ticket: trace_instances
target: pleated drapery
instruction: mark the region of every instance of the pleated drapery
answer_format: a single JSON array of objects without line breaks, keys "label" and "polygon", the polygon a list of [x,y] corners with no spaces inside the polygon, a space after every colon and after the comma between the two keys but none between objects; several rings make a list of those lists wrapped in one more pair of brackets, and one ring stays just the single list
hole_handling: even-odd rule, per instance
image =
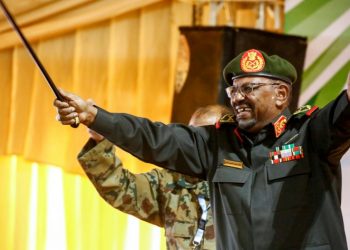
[{"label": "pleated drapery", "polygon": [[[1,249],[7,250],[42,249],[72,250],[147,249],[165,249],[164,230],[126,215],[113,208],[102,200],[79,166],[76,156],[88,138],[87,129],[83,126],[74,129],[69,126],[63,126],[55,120],[56,112],[53,106],[54,95],[26,51],[13,37],[12,40],[0,39],[0,97],[1,103],[0,142],[0,219]],[[100,106],[110,111],[130,113],[169,123],[172,105],[173,82],[179,25],[191,24],[191,10],[189,5],[168,1],[152,1],[160,3],[144,4],[139,8],[91,24],[69,29],[63,25],[71,26],[70,20],[79,16],[79,10],[75,10],[75,15],[66,13],[67,23],[62,16],[53,17],[45,22],[55,24],[62,20],[62,27],[56,25],[59,29],[66,30],[58,35],[46,33],[42,22],[23,28],[24,33],[31,39],[32,45],[38,56],[54,81],[59,87],[79,95],[84,98],[91,98]],[[118,154],[123,160],[125,167],[135,172],[144,172],[152,167],[137,160],[119,149]],[[106,5],[110,4],[112,8],[116,1],[104,1]],[[2,37],[12,36],[9,29]],[[43,34],[42,38],[34,36],[38,33]],[[41,28],[44,32],[33,32]],[[82,18],[81,23],[90,21]]]},{"label": "pleated drapery", "polygon": [[[86,127],[80,126],[76,129],[62,125],[55,120],[56,112],[53,106],[54,96],[41,74],[2,15],[0,21],[0,190],[0,248],[6,250],[42,249],[57,250],[165,249],[164,230],[140,221],[113,208],[102,200],[78,164],[76,156],[88,138]],[[29,1],[5,0],[11,9],[17,6],[15,13],[23,32],[31,43],[38,56],[55,83],[62,88],[86,98],[91,98],[100,106],[110,111],[130,113],[166,123],[170,121],[172,107],[177,51],[179,36],[179,26],[192,24],[192,1],[146,0],[64,0]],[[242,26],[254,26],[258,15],[257,1],[246,3],[238,1],[230,7],[237,13],[231,23]],[[143,172],[155,167],[139,161],[119,149],[118,154],[127,168],[134,172]],[[224,18],[232,17],[223,10]],[[266,27],[276,28],[267,22]],[[268,8],[267,17],[273,12]]]}]

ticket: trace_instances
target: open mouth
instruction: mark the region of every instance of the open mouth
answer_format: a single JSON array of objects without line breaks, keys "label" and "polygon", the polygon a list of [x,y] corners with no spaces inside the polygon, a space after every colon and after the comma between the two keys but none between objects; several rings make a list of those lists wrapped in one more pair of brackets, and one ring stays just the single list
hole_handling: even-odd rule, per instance
[{"label": "open mouth", "polygon": [[248,106],[236,106],[235,109],[236,114],[239,115],[239,114],[248,112],[250,113],[252,112],[252,108]]}]

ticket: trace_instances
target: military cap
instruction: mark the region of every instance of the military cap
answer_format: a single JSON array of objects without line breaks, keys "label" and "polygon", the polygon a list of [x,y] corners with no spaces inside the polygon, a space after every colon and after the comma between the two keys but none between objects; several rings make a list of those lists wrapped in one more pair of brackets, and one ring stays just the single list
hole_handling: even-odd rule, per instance
[{"label": "military cap", "polygon": [[259,76],[272,78],[281,80],[286,82],[292,84],[296,81],[297,77],[296,69],[290,62],[283,58],[277,55],[272,55],[270,56],[263,51],[254,49],[250,49],[241,53],[227,64],[223,71],[224,80],[228,85],[232,85],[234,79],[249,76]]}]

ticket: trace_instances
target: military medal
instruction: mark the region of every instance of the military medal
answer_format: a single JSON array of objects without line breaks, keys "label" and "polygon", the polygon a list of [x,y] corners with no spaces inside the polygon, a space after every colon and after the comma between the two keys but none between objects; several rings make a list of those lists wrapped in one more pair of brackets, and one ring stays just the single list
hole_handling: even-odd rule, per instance
[{"label": "military medal", "polygon": [[289,145],[284,145],[281,147],[276,147],[276,151],[268,153],[270,154],[271,163],[273,164],[277,164],[283,162],[291,161],[292,160],[296,160],[300,159],[304,157],[302,146],[296,146],[293,144],[287,144]]}]

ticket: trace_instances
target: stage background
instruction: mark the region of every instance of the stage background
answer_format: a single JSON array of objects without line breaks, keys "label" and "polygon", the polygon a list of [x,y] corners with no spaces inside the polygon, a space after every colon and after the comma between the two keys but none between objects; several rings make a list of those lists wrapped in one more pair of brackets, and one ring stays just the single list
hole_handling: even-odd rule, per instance
[{"label": "stage background", "polygon": [[[142,249],[165,249],[163,230],[139,221],[112,208],[101,199],[78,165],[76,155],[87,139],[86,129],[82,126],[76,129],[62,126],[55,120],[55,111],[52,105],[53,95],[16,36],[1,15],[0,22],[0,98],[1,102],[0,117],[0,223],[1,249],[9,250],[38,249],[77,250]],[[13,10],[25,32],[54,81],[61,87],[87,98],[92,97],[101,107],[118,112],[126,112],[165,122],[170,120],[179,34],[178,27],[192,23],[192,10],[189,4],[179,1],[143,0],[60,0],[32,1],[7,0],[9,8]],[[350,0],[286,0],[285,31],[289,34],[308,36],[309,40],[300,104],[310,103],[322,106],[337,95],[344,87],[346,75],[350,68]],[[346,194],[350,187],[350,155],[343,158],[343,212],[348,235],[350,235],[350,197]],[[138,161],[124,152],[118,151],[126,167],[135,172],[144,172],[153,167]],[[256,13],[242,6],[238,8],[236,24],[249,28]]]},{"label": "stage background", "polygon": [[[312,0],[303,1],[297,0],[286,1],[285,32],[289,34],[296,34],[308,37],[309,41],[305,61],[302,87],[299,102],[300,105],[307,103],[321,107],[333,99],[344,89],[347,76],[350,71],[350,1],[346,0],[329,1],[325,0],[316,1]],[[342,207],[348,242],[349,247],[350,235],[350,153],[348,152],[342,159],[343,180],[342,199]]]}]

